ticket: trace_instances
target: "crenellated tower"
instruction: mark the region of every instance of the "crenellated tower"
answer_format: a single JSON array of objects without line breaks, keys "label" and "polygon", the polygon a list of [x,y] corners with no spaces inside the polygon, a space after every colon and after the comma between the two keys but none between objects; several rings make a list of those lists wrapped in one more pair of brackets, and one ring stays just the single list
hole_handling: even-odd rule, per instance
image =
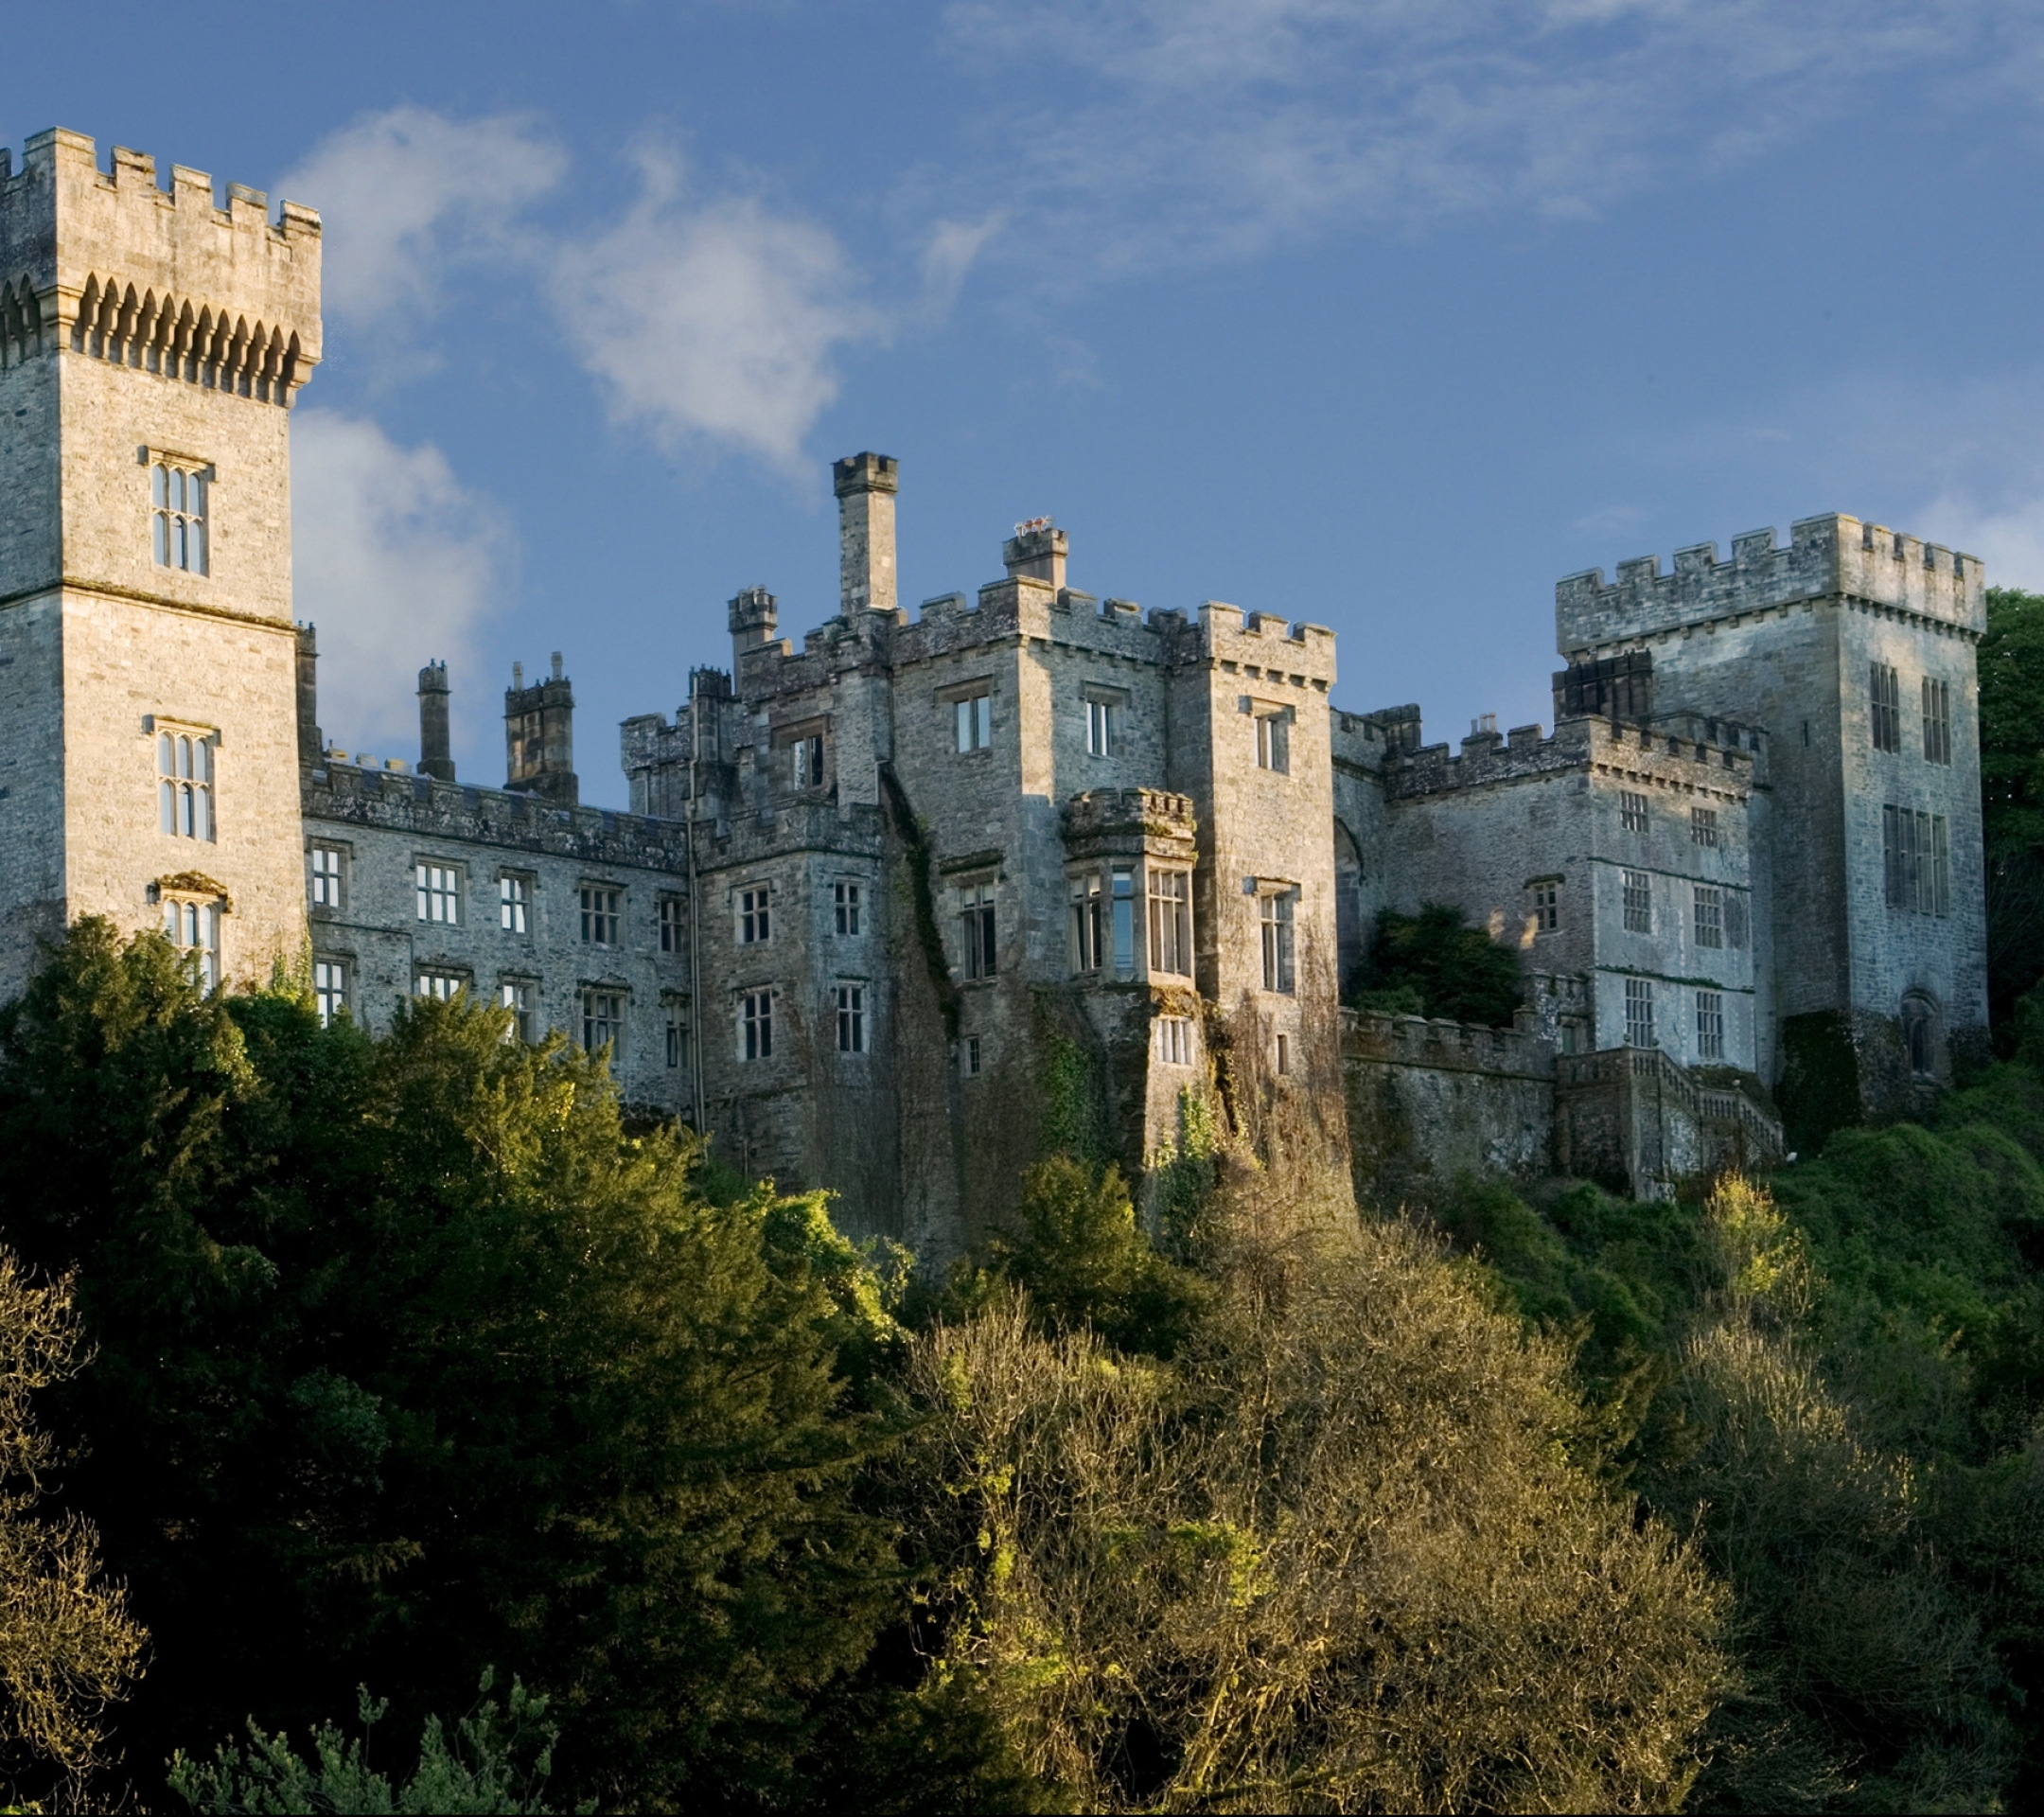
[{"label": "crenellated tower", "polygon": [[316,214],[286,203],[273,221],[262,193],[232,185],[221,208],[206,173],[174,166],[165,187],[151,158],[117,147],[101,171],[92,138],[55,128],[29,138],[20,170],[0,151],[0,997],[20,988],[36,944],[85,912],[172,928],[210,975],[256,976],[302,952],[306,928],[298,800],[297,640],[291,619],[289,406],[320,357],[320,231]]}]

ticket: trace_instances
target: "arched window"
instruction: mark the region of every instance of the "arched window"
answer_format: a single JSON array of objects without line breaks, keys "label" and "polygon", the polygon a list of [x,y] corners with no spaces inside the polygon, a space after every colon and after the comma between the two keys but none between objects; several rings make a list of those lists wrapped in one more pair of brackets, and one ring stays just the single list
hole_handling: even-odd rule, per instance
[{"label": "arched window", "polygon": [[1937,1038],[1937,1011],[1934,1002],[1925,994],[1912,993],[1903,999],[1900,1021],[1912,1077],[1928,1080],[1934,1077]]}]

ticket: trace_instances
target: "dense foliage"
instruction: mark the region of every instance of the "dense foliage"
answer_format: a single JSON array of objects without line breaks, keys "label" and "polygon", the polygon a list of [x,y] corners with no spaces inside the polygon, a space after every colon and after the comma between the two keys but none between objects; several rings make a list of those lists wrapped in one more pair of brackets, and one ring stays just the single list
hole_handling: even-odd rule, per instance
[{"label": "dense foliage", "polygon": [[1523,997],[1518,954],[1481,928],[1467,926],[1460,908],[1430,903],[1413,917],[1387,910],[1379,916],[1376,934],[1355,1001],[1362,1007],[1420,1014],[1493,1027],[1509,1027]]},{"label": "dense foliage", "polygon": [[1983,841],[1986,855],[1991,1020],[2000,1035],[2009,1032],[2016,1001],[2044,979],[2044,595],[1993,588],[1987,593],[1987,632],[1978,651]]}]

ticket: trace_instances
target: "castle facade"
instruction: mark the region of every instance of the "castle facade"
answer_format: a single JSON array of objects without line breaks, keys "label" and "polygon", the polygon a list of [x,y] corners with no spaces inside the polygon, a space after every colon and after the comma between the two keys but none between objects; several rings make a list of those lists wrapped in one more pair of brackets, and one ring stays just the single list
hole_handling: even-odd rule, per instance
[{"label": "castle facade", "polygon": [[[307,967],[322,1012],[381,1027],[409,996],[467,994],[505,1005],[528,1040],[554,1029],[609,1055],[628,1102],[705,1128],[748,1173],[833,1188],[846,1224],[943,1253],[1012,1201],[1018,1170],[1051,1138],[1143,1166],[1175,1146],[1195,1106],[1374,1178],[1402,1118],[1422,1149],[1499,1165],[1608,1173],[1648,1191],[1736,1145],[1779,1143],[1767,1095],[1811,1028],[1845,1045],[1870,1104],[1903,1104],[1947,1074],[1953,1044],[1985,1023],[1985,956],[1974,649],[1985,624],[1980,562],[1842,516],[1702,548],[1559,584],[1555,729],[1475,727],[1457,751],[1423,743],[1418,709],[1342,710],[1330,630],[1223,604],[1153,611],[1069,585],[1067,533],[1041,520],[1015,527],[997,580],[905,610],[895,596],[896,462],[869,452],[837,462],[839,609],[795,645],[763,589],[731,600],[731,668],[693,672],[679,708],[621,728],[629,813],[582,806],[563,666],[506,691],[503,785],[456,777],[445,667],[419,671],[420,758],[379,763],[330,745],[318,726],[316,634],[291,620],[288,410],[320,358],[318,216],[175,168],[166,189],[149,158],[57,130],[31,138],[20,171],[0,152],[0,991],[18,992],[44,942],[85,912],[167,931],[210,979]],[[1344,1010],[1381,914],[1451,903],[1520,951],[1526,997],[1515,1030],[1489,1032]]]}]

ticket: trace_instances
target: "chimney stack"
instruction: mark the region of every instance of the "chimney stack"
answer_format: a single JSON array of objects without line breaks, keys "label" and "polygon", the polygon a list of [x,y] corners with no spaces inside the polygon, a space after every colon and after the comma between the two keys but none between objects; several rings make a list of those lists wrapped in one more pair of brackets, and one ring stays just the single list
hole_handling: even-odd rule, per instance
[{"label": "chimney stack", "polygon": [[506,691],[504,704],[508,790],[529,793],[555,803],[572,806],[578,803],[578,779],[574,771],[572,723],[573,705],[571,682],[563,676],[561,653],[553,653],[551,678],[530,687],[522,686],[522,665],[514,665],[514,687]]},{"label": "chimney stack", "polygon": [[1010,578],[1028,577],[1048,583],[1057,594],[1065,591],[1068,538],[1066,532],[1056,528],[1048,518],[1040,518],[1017,524],[1014,537],[1004,544],[1002,556]]},{"label": "chimney stack", "polygon": [[317,691],[316,673],[317,650],[315,626],[308,623],[296,626],[296,708],[298,752],[301,765],[316,768],[325,763],[324,742],[317,721]]},{"label": "chimney stack", "polygon": [[418,679],[421,750],[418,772],[451,784],[457,777],[450,746],[449,688],[445,662],[435,661],[420,669]]},{"label": "chimney stack", "polygon": [[891,612],[897,609],[895,500],[898,489],[898,463],[894,458],[866,451],[834,463],[834,489],[840,505],[840,610],[848,617],[862,610]]}]

